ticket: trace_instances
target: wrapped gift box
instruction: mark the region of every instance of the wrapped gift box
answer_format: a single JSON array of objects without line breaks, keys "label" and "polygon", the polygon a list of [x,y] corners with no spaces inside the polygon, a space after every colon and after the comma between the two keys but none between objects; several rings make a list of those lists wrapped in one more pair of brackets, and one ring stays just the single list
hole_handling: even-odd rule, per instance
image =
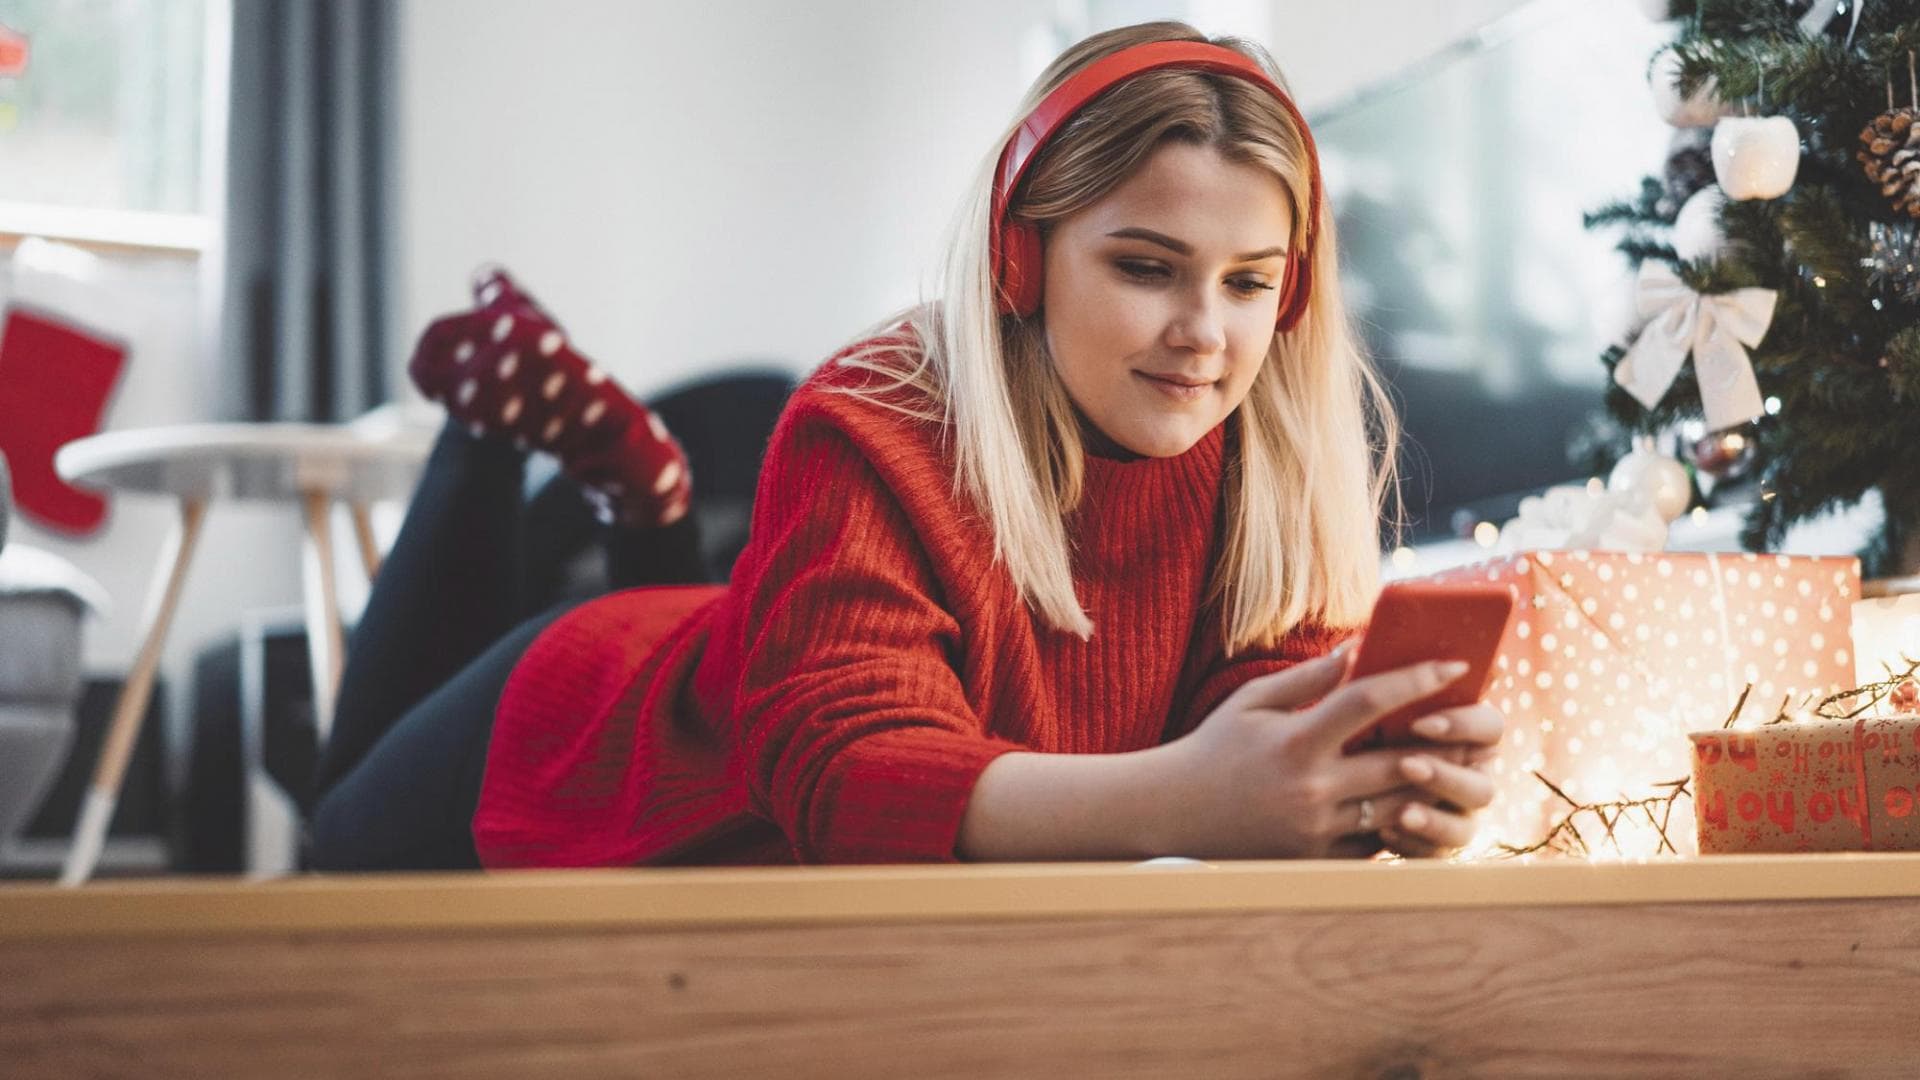
[{"label": "wrapped gift box", "polygon": [[1700,853],[1920,850],[1920,813],[1916,813],[1916,789],[1920,789],[1920,715],[1850,719],[1830,719],[1774,724],[1751,730],[1726,730],[1693,733],[1695,814]]},{"label": "wrapped gift box", "polygon": [[[1504,582],[1514,589],[1520,608],[1503,644],[1486,699],[1508,716],[1508,735],[1493,767],[1501,798],[1483,816],[1480,844],[1533,845],[1568,806],[1535,778],[1537,772],[1583,803],[1656,795],[1655,784],[1687,777],[1692,766],[1688,733],[1721,726],[1746,684],[1754,685],[1747,709],[1770,718],[1783,699],[1801,700],[1854,686],[1850,630],[1851,606],[1860,589],[1856,559],[1741,554],[1574,551],[1527,552],[1431,575],[1436,582]],[[1658,835],[1629,820],[1619,835],[1629,854],[1654,854]],[[1683,853],[1691,853],[1692,839],[1681,820],[1667,835]]]}]

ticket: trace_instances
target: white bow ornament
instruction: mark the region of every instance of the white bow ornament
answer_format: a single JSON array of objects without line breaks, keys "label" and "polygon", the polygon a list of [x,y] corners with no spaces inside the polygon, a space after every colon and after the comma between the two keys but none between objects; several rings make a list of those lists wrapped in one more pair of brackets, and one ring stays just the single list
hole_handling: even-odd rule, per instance
[{"label": "white bow ornament", "polygon": [[1667,264],[1651,259],[1642,263],[1637,280],[1636,307],[1639,316],[1650,320],[1614,371],[1615,381],[1651,410],[1667,392],[1689,352],[1693,355],[1706,426],[1714,432],[1750,421],[1764,414],[1764,407],[1747,349],[1758,345],[1765,336],[1775,310],[1777,291],[1760,288],[1744,288],[1721,294],[1702,295],[1691,290]]}]

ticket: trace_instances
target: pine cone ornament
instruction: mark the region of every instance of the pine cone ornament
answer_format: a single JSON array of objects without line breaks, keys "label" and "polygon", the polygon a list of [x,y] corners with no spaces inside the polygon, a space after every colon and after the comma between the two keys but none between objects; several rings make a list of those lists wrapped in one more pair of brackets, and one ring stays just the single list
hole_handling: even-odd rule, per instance
[{"label": "pine cone ornament", "polygon": [[1860,133],[1863,148],[1855,155],[1868,176],[1891,202],[1894,209],[1920,219],[1920,123],[1920,111],[1910,106],[1888,110],[1875,117]]},{"label": "pine cone ornament", "polygon": [[1711,128],[1683,128],[1676,130],[1670,140],[1663,172],[1663,194],[1655,209],[1670,221],[1694,194],[1715,181],[1710,149]]}]

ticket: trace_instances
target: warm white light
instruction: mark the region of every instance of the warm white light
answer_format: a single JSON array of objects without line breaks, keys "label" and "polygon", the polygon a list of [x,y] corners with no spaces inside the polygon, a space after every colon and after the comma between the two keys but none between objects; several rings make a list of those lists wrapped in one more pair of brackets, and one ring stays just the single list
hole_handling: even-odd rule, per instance
[{"label": "warm white light", "polygon": [[1691,519],[1694,524],[1702,526],[1706,525],[1709,520],[1709,514],[1705,507],[1697,506],[1691,510]]},{"label": "warm white light", "polygon": [[1475,526],[1474,539],[1482,548],[1492,548],[1497,544],[1500,534],[1500,528],[1491,522],[1482,521]]},{"label": "warm white light", "polygon": [[1920,594],[1897,594],[1892,596],[1858,600],[1853,603],[1851,620],[1856,680],[1860,684],[1886,678],[1890,672],[1905,671],[1908,657],[1920,659]]},{"label": "warm white light", "polygon": [[1396,569],[1405,570],[1412,568],[1417,558],[1416,552],[1411,547],[1401,546],[1394,549],[1390,556],[1391,563]]},{"label": "warm white light", "polygon": [[1777,396],[1770,396],[1765,399],[1764,405],[1767,415],[1777,415],[1783,405]]},{"label": "warm white light", "polygon": [[1605,490],[1603,481],[1597,477],[1590,477],[1586,483],[1586,491],[1591,495],[1601,495]]}]

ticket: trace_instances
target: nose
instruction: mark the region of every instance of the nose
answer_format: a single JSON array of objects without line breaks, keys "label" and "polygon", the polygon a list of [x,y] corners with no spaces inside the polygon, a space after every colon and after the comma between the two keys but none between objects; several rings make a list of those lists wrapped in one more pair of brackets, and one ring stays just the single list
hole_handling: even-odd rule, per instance
[{"label": "nose", "polygon": [[1205,356],[1224,351],[1226,342],[1221,310],[1217,299],[1210,294],[1210,290],[1199,290],[1197,294],[1190,294],[1169,321],[1165,336],[1166,344],[1171,348],[1186,350]]}]

